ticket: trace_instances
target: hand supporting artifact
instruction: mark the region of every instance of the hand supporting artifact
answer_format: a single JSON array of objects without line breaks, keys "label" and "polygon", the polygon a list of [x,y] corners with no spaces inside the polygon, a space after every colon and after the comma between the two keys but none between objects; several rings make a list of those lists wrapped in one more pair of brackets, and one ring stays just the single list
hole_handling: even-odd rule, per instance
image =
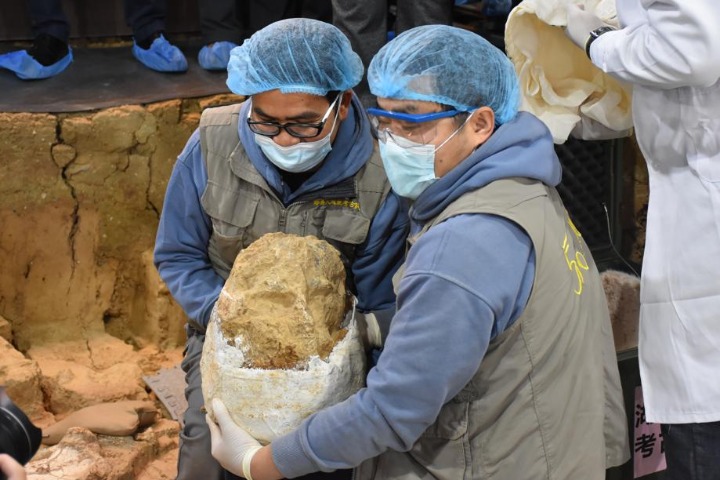
[{"label": "hand supporting artifact", "polygon": [[209,426],[211,435],[211,452],[213,457],[227,470],[236,475],[252,480],[250,469],[250,464],[255,453],[262,448],[260,443],[234,422],[222,401],[216,398],[212,402],[213,411],[217,424],[206,414],[206,421]]},{"label": "hand supporting artifact", "polygon": [[586,49],[586,44],[590,37],[590,33],[597,29],[606,25],[602,20],[592,13],[586,11],[577,5],[570,3],[567,6],[567,24],[565,32],[567,37],[575,43],[579,48]]}]

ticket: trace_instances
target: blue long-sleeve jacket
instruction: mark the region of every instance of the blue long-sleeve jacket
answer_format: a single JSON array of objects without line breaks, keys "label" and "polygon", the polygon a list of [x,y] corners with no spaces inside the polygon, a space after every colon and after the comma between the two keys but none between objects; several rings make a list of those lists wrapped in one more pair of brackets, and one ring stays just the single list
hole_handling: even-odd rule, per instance
[{"label": "blue long-sleeve jacket", "polygon": [[[383,353],[367,377],[367,387],[343,402],[312,415],[297,430],[273,441],[273,459],[283,475],[292,478],[314,471],[353,467],[389,449],[406,452],[436,419],[442,406],[458,394],[476,373],[492,339],[505,330],[522,314],[532,289],[535,270],[535,253],[528,234],[510,220],[488,214],[466,214],[453,217],[431,228],[409,250],[404,275],[399,285],[396,314],[393,318]],[[460,196],[502,178],[521,177],[537,179],[553,187],[560,182],[561,170],[549,131],[536,117],[522,113],[512,121],[499,128],[488,141],[419,196],[411,210],[412,230],[416,231]]]},{"label": "blue long-sleeve jacket", "polygon": [[[207,248],[212,230],[211,220],[202,208],[200,200],[207,184],[207,173],[201,151],[199,131],[195,131],[178,158],[169,181],[158,229],[154,254],[155,265],[173,296],[192,320],[206,327],[213,306],[225,282],[213,269],[208,255]],[[358,247],[352,269],[358,297],[358,308],[365,312],[393,308],[395,299],[390,280],[402,261],[408,226],[407,207],[404,201],[391,192],[383,203],[373,219],[366,240]],[[372,140],[367,119],[363,113],[358,101],[354,98],[348,117],[341,125],[331,151],[321,169],[293,193],[279,191],[281,197],[290,204],[294,195],[301,193],[305,184],[321,186],[343,180],[357,172],[367,158],[363,155],[332,155],[338,151],[356,147],[368,151],[372,150]],[[248,126],[240,121],[240,137],[251,160],[271,186],[279,183],[280,176],[275,168],[264,156],[244,130]]]}]

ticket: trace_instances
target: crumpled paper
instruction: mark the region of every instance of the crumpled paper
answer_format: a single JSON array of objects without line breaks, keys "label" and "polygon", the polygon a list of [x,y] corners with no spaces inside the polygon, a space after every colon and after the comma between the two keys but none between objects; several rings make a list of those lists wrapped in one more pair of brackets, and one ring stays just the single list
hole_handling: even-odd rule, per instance
[{"label": "crumpled paper", "polygon": [[592,64],[583,50],[566,37],[563,27],[567,24],[566,6],[570,3],[578,4],[599,17],[607,24],[618,27],[614,0],[524,0],[511,11],[505,27],[505,45],[507,53],[513,63],[518,74],[522,96],[521,109],[534,114],[547,125],[551,132],[555,143],[563,144],[569,136],[586,140],[602,140],[628,136],[632,133],[631,90],[629,86],[613,78]]}]

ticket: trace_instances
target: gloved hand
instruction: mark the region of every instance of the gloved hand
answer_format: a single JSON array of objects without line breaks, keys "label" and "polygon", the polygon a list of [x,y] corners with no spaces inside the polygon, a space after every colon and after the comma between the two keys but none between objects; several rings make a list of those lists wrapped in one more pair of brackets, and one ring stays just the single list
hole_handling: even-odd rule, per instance
[{"label": "gloved hand", "polygon": [[565,31],[566,36],[574,42],[578,46],[584,50],[591,31],[606,25],[602,20],[592,13],[586,11],[576,4],[570,3],[566,6],[567,16],[567,25]]},{"label": "gloved hand", "polygon": [[206,421],[209,426],[211,435],[211,454],[225,469],[238,476],[251,480],[250,469],[250,464],[253,456],[262,448],[260,443],[234,422],[222,401],[216,398],[211,401],[214,415],[217,420],[217,424],[206,414]]}]

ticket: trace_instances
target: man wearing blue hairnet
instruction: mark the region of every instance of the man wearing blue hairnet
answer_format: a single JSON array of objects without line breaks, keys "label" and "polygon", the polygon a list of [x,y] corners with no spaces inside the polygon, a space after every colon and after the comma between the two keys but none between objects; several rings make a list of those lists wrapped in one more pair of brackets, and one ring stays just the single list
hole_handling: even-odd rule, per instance
[{"label": "man wearing blue hairnet", "polygon": [[[204,111],[198,128],[177,160],[168,186],[156,240],[155,265],[170,291],[189,317],[187,350],[181,367],[186,371],[188,408],[185,412],[178,466],[178,479],[222,479],[222,469],[211,456],[209,430],[204,418],[199,365],[206,327],[213,308],[238,252],[266,233],[281,232],[317,236],[337,247],[347,268],[349,288],[357,295],[359,310],[382,316],[383,311],[393,312],[395,297],[390,280],[402,261],[408,224],[406,205],[391,190],[371,133],[369,121],[352,90],[363,74],[362,63],[345,36],[334,26],[315,20],[297,18],[280,21],[263,28],[231,52],[227,83],[232,92],[249,97],[244,103]],[[349,471],[336,473],[332,478],[349,478]]]},{"label": "man wearing blue hairnet", "polygon": [[405,32],[382,48],[369,65],[368,82],[380,108],[370,110],[385,168],[394,191],[411,200],[409,250],[395,282],[398,304],[378,363],[368,374],[367,387],[343,402],[311,415],[298,429],[263,447],[232,421],[218,399],[212,401],[217,424],[210,423],[213,440],[213,454],[229,471],[256,480],[294,478],[312,471],[356,467],[354,479],[393,479],[604,480],[606,468],[623,463],[629,456],[626,420],[608,311],[598,272],[587,246],[569,218],[555,188],[562,175],[549,130],[531,114],[518,112],[518,83],[512,65],[502,52],[474,33],[448,26],[423,26]]}]

